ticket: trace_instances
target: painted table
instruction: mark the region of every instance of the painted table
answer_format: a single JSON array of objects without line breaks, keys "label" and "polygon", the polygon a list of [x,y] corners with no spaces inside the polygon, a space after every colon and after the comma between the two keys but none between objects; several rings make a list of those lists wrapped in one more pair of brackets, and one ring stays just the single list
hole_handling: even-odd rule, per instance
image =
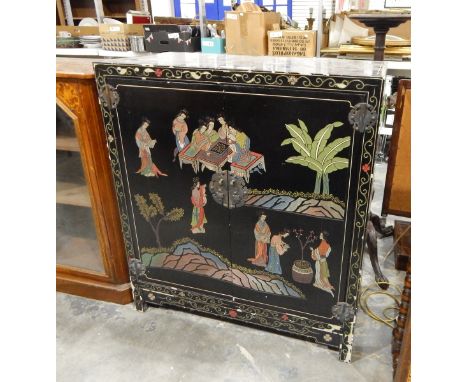
[{"label": "painted table", "polygon": [[241,158],[241,161],[237,162],[231,164],[231,171],[236,175],[243,177],[248,184],[250,176],[250,173],[256,169],[257,167],[265,172],[266,172],[265,160],[263,155],[258,153],[253,152],[249,152],[245,158]]},{"label": "painted table", "polygon": [[[148,305],[176,307],[307,339],[337,350],[341,360],[350,361],[361,266],[377,134],[376,122],[380,108],[385,72],[384,63],[347,60],[164,53],[139,59],[125,59],[94,65],[119,207],[136,308],[144,311]],[[188,141],[180,154],[174,140],[174,130]],[[192,143],[203,146],[203,150],[190,150]]]},{"label": "painted table", "polygon": [[196,174],[199,170],[199,163],[197,159],[198,150],[194,150],[194,147],[190,144],[188,144],[178,155],[180,167],[182,169],[183,164],[190,164],[195,172]]},{"label": "painted table", "polygon": [[230,149],[228,144],[219,139],[211,146],[211,148],[207,151],[201,151],[197,154],[197,158],[201,165],[201,172],[206,168],[212,171],[217,172],[221,172],[222,168],[227,162],[230,154],[232,154],[232,150]]}]

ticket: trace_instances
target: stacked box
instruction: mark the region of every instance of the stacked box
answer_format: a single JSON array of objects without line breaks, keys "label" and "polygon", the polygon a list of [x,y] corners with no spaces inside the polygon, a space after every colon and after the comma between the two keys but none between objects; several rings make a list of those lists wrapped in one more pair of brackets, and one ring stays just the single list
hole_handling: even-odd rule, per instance
[{"label": "stacked box", "polygon": [[316,31],[286,30],[281,30],[277,31],[268,31],[268,55],[273,56],[307,57],[312,57],[315,55],[316,45]]},{"label": "stacked box", "polygon": [[155,25],[152,24],[144,26],[145,46],[145,50],[149,52],[194,52],[201,51],[201,39],[199,26],[179,25],[172,24],[168,25]]},{"label": "stacked box", "polygon": [[242,12],[230,11],[225,13],[226,49],[227,54],[256,55],[267,55],[268,49],[267,31],[274,29],[275,24],[279,27],[281,20],[281,14],[277,12]]},{"label": "stacked box", "polygon": [[99,32],[101,36],[101,42],[103,50],[118,51],[131,51],[131,46],[129,36],[144,36],[143,25],[141,24],[101,24],[99,27]]}]

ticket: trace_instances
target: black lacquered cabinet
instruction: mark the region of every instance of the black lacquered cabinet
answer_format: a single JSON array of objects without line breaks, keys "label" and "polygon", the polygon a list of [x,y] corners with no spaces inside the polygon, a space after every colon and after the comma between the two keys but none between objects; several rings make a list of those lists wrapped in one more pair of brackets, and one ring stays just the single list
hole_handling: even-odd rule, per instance
[{"label": "black lacquered cabinet", "polygon": [[142,311],[149,305],[179,307],[301,337],[339,350],[340,360],[350,360],[372,174],[379,112],[385,71],[380,63],[324,59],[301,59],[166,53],[150,58],[95,65],[96,77],[119,205],[136,306]]}]

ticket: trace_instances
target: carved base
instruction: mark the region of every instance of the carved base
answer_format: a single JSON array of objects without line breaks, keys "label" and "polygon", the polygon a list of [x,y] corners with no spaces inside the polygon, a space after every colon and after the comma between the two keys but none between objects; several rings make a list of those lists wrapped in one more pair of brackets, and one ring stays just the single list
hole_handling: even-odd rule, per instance
[{"label": "carved base", "polygon": [[63,273],[57,271],[56,278],[56,291],[76,295],[83,297],[120,304],[127,304],[132,302],[132,298],[131,287],[129,283],[117,284],[93,280],[83,276],[82,277]]}]

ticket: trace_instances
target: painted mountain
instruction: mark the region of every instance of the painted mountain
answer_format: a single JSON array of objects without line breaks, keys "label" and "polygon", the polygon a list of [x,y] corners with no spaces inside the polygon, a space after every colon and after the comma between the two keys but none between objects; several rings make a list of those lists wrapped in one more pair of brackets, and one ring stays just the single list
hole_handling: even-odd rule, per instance
[{"label": "painted mountain", "polygon": [[345,207],[344,203],[340,201],[336,198],[330,195],[323,195],[308,193],[293,192],[274,190],[257,190],[251,189],[247,194],[245,198],[244,205],[250,207],[255,207],[265,209],[270,209],[278,211],[290,212],[310,216],[323,217],[340,220],[344,219]]},{"label": "painted mountain", "polygon": [[142,248],[142,261],[146,267],[153,267],[164,268],[188,272],[207,277],[234,284],[241,287],[250,289],[264,293],[268,293],[293,297],[298,298],[305,298],[304,294],[296,287],[283,278],[263,271],[252,270],[232,264],[222,256],[211,250],[204,248],[199,244],[188,238],[184,238],[174,243],[173,247],[169,250],[162,250],[151,248]]}]

